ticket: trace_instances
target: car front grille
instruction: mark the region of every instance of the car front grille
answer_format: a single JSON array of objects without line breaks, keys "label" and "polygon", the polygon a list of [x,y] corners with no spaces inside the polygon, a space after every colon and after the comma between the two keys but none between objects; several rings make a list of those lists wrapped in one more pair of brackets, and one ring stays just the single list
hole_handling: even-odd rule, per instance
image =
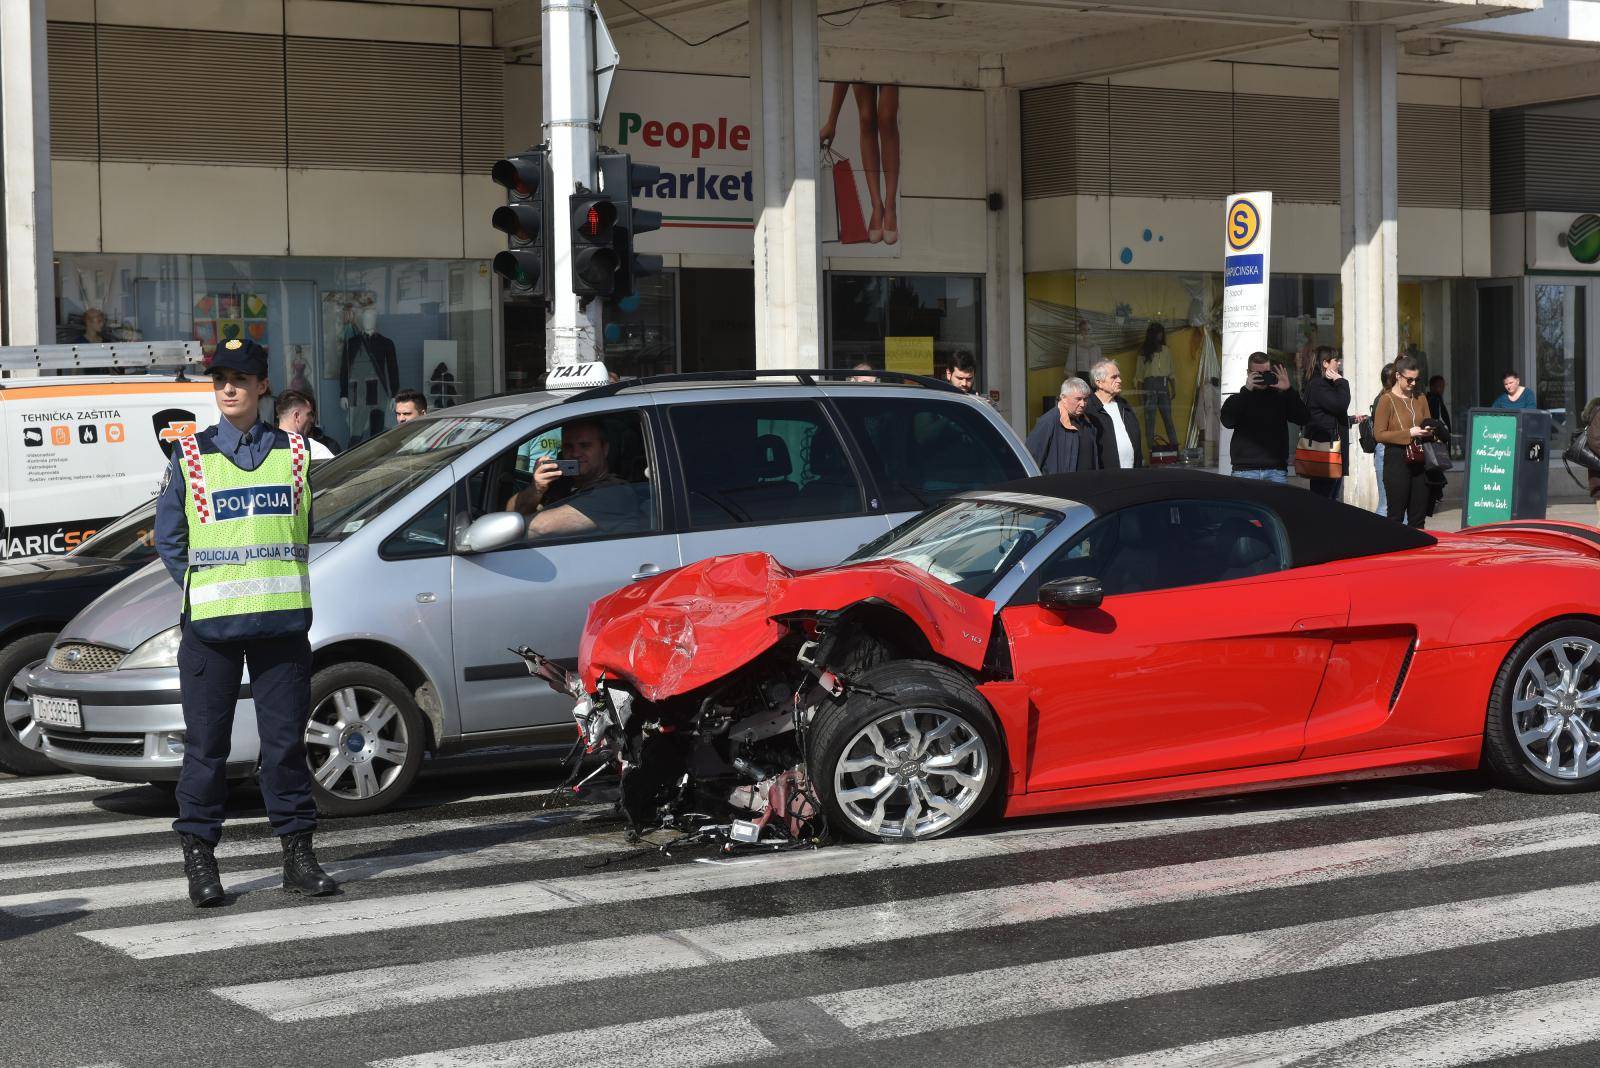
[{"label": "car front grille", "polygon": [[113,670],[119,666],[126,654],[116,649],[96,644],[68,642],[55,646],[50,653],[48,665],[51,670],[73,673],[95,673]]},{"label": "car front grille", "polygon": [[48,745],[59,750],[86,755],[135,758],[144,756],[144,737],[140,735],[126,735],[120,734],[87,736],[57,733],[46,730],[43,734]]}]

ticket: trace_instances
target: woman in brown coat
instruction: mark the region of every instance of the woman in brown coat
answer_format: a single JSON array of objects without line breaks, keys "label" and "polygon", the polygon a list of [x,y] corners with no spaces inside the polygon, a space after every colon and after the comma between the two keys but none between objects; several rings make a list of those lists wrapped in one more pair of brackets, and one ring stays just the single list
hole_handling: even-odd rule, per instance
[{"label": "woman in brown coat", "polygon": [[1403,355],[1394,361],[1395,381],[1393,387],[1379,396],[1374,417],[1374,433],[1377,441],[1386,445],[1381,476],[1385,483],[1388,517],[1416,528],[1422,528],[1428,511],[1429,497],[1425,463],[1420,457],[1414,460],[1408,458],[1409,446],[1431,441],[1431,433],[1420,425],[1430,416],[1426,399],[1420,395],[1420,365],[1414,357]]},{"label": "woman in brown coat", "polygon": [[[1585,427],[1585,435],[1588,449],[1600,456],[1600,396],[1588,401],[1582,416]],[[1600,510],[1600,472],[1590,471],[1588,475],[1588,491]]]}]

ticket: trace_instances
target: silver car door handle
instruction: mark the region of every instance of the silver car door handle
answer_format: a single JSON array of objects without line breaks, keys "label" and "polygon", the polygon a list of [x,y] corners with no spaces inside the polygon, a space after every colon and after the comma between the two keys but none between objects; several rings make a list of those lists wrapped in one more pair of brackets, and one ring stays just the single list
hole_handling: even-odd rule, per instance
[{"label": "silver car door handle", "polygon": [[657,576],[661,573],[659,566],[652,563],[642,563],[632,577],[632,581],[638,581]]}]

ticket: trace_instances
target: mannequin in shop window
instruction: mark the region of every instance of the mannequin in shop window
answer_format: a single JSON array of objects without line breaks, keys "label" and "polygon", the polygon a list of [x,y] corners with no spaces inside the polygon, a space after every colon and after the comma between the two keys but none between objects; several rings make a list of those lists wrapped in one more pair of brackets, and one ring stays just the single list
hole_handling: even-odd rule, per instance
[{"label": "mannequin in shop window", "polygon": [[360,330],[347,339],[341,364],[340,403],[348,416],[352,444],[380,433],[385,429],[391,412],[393,398],[399,387],[396,348],[392,340],[377,332],[377,314],[374,308],[364,308],[360,317]]}]

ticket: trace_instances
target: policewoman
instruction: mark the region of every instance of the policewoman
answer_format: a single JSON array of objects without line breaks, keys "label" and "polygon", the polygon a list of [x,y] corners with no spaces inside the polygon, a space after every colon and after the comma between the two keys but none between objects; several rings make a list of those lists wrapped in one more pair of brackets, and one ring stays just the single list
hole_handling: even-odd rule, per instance
[{"label": "policewoman", "polygon": [[177,790],[179,817],[174,826],[181,839],[190,898],[198,908],[222,904],[224,894],[213,850],[220,838],[228,790],[226,772],[234,716],[244,667],[248,664],[260,746],[259,780],[272,829],[283,845],[283,889],[316,897],[338,889],[316,860],[311,843],[317,820],[304,738],[309,715],[311,653],[307,635],[312,616],[307,562],[310,518],[309,449],[305,439],[262,422],[258,406],[270,392],[266,350],[248,339],[232,339],[219,346],[209,369],[222,421],[178,442],[157,503],[155,539],[162,561],[184,592],[178,661],[185,726],[184,757]]}]

